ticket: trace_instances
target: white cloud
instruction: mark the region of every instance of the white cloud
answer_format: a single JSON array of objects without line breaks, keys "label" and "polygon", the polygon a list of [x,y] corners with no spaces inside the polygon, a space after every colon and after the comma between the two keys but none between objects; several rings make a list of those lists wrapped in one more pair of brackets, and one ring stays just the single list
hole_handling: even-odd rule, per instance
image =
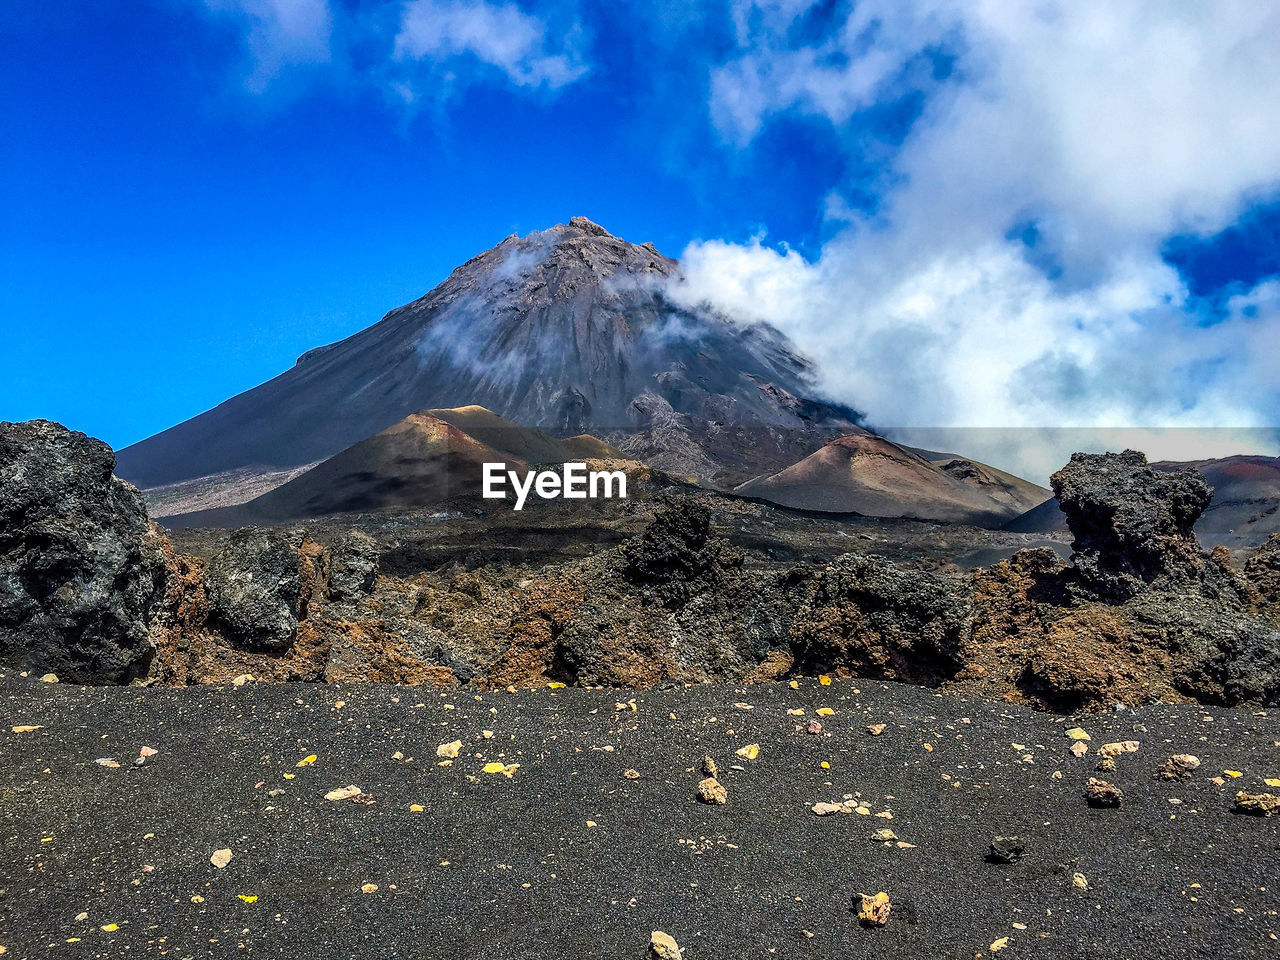
[{"label": "white cloud", "polygon": [[577,48],[578,30],[572,30],[557,41],[551,38],[548,24],[511,3],[467,2],[460,0],[411,0],[405,6],[400,31],[395,42],[395,54],[399,59],[425,60],[444,65],[465,63],[470,57],[480,64],[499,70],[512,83],[521,86],[544,86],[554,89],[576,81],[587,72],[586,63]]},{"label": "white cloud", "polygon": [[[1280,5],[1271,0],[1111,3],[1077,0],[1036,3],[861,0],[841,22],[807,45],[795,45],[796,20],[813,10],[739,2],[735,24],[744,49],[713,73],[711,115],[730,143],[745,144],[776,114],[795,111],[824,118],[847,134],[851,156],[858,148],[858,112],[916,89],[926,97],[924,110],[893,159],[877,216],[858,218],[829,198],[827,205],[844,224],[814,262],[764,244],[695,243],[686,253],[688,281],[681,294],[769,321],[792,334],[825,368],[827,390],[887,426],[945,427],[1269,425],[1280,410],[1280,375],[1271,361],[1280,340],[1280,297],[1273,283],[1240,295],[1223,317],[1207,317],[1160,255],[1161,243],[1174,232],[1221,230],[1280,182]],[[951,75],[936,80],[926,66],[926,50],[955,57]],[[1012,228],[1034,221],[1040,238],[1034,253],[1009,236]]]},{"label": "white cloud", "polygon": [[[197,0],[204,8],[236,22],[243,32],[248,60],[245,88],[254,93],[265,93],[295,67],[327,64],[329,77],[349,84],[361,80],[381,85],[401,101],[413,102],[424,93],[449,93],[463,85],[494,79],[523,88],[560,89],[587,74],[584,33],[572,7],[558,2],[541,4],[542,13],[527,12],[514,3],[483,0],[375,0],[348,7],[329,0]],[[362,65],[358,71],[351,65],[358,60]]]},{"label": "white cloud", "polygon": [[204,0],[206,7],[215,13],[232,15],[243,21],[249,64],[245,85],[250,92],[261,93],[289,67],[304,64],[322,64],[330,61],[333,17],[327,0]]}]

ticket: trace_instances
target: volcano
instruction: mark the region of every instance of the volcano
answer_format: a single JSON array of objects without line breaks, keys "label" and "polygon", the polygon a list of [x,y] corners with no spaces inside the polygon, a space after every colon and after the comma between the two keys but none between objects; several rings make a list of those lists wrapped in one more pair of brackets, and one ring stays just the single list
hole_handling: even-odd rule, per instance
[{"label": "volcano", "polygon": [[829,512],[854,512],[869,516],[894,517],[902,516],[996,526],[1053,496],[1050,491],[989,466],[966,459],[953,457],[933,461],[881,437],[862,433],[833,440],[808,457],[771,476],[758,478],[739,486],[735,492],[798,508]]},{"label": "volcano", "polygon": [[555,464],[591,458],[619,461],[622,454],[594,437],[584,435],[560,441],[540,431],[513,423],[475,405],[454,409],[436,409],[412,414],[388,428],[344,450],[265,493],[242,504],[175,514],[164,519],[170,527],[208,526],[229,528],[242,525],[275,523],[350,513],[410,511],[460,497],[480,497],[484,463],[500,462],[510,469],[526,470],[532,464]]},{"label": "volcano", "polygon": [[419,411],[473,405],[558,437],[589,433],[661,468],[730,484],[791,464],[832,437],[859,430],[855,412],[815,397],[813,368],[781,332],[764,324],[741,324],[709,307],[681,305],[670,294],[680,284],[679,264],[649,244],[630,244],[584,217],[523,237],[513,235],[459,267],[439,286],[350,338],[303,353],[292,369],[196,417],[118,452],[118,474],[145,489],[236,472],[276,473],[327,459]]}]

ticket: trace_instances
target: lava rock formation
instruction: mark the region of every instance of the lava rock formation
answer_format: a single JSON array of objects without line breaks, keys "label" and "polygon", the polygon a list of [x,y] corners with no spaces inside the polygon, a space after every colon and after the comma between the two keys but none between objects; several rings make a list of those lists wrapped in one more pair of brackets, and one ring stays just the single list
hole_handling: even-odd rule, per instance
[{"label": "lava rock formation", "polygon": [[90,683],[122,683],[145,674],[151,657],[148,622],[164,592],[165,564],[140,494],[132,485],[113,476],[115,457],[106,444],[47,420],[0,424],[0,661],[34,671],[55,673],[63,680]]}]

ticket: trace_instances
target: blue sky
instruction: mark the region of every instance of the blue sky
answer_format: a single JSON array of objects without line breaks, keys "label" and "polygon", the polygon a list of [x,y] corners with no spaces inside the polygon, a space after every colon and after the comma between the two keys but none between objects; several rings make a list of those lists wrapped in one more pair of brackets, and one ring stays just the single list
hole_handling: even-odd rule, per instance
[{"label": "blue sky", "polygon": [[825,366],[824,389],[888,424],[982,426],[1054,421],[1116,424],[1251,426],[1275,423],[1276,377],[1257,357],[1278,347],[1280,184],[1280,9],[1270,0],[1223,4],[1139,3],[1119,14],[1104,4],[1042,3],[1033,14],[994,14],[966,4],[766,2],[616,4],[408,0],[143,0],[6,5],[0,11],[0,309],[7,347],[0,357],[0,419],[53,418],[123,446],[281,372],[304,350],[352,333],[436,284],[453,266],[503,238],[586,214],[621,236],[689,257],[691,288],[748,318],[776,322]]}]

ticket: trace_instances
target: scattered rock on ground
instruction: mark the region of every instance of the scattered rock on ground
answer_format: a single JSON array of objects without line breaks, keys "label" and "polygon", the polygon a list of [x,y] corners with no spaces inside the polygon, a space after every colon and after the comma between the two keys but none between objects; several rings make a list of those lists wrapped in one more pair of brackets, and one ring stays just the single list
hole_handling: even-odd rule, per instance
[{"label": "scattered rock on ground", "polygon": [[698,783],[697,788],[697,797],[701,802],[709,804],[725,804],[727,800],[727,792],[724,786],[714,777],[709,776]]},{"label": "scattered rock on ground", "polygon": [[1123,792],[1112,783],[1095,778],[1089,778],[1084,794],[1088,804],[1093,807],[1104,808],[1112,808],[1121,806],[1123,799]]},{"label": "scattered rock on ground", "polygon": [[1138,752],[1140,745],[1140,741],[1125,741],[1108,743],[1098,748],[1097,753],[1102,757],[1116,757],[1124,754]]},{"label": "scattered rock on ground", "polygon": [[874,895],[859,894],[859,921],[865,926],[883,926],[887,923],[891,910],[891,904],[889,896],[884,892],[879,892]]},{"label": "scattered rock on ground", "polygon": [[682,960],[682,952],[674,938],[662,931],[652,931],[649,950],[651,955],[656,960]]},{"label": "scattered rock on ground", "polygon": [[849,804],[845,803],[818,802],[812,806],[811,810],[816,816],[823,817],[838,814],[848,814],[853,812],[853,808]]},{"label": "scattered rock on ground", "polygon": [[1021,838],[1014,836],[997,836],[990,843],[987,859],[992,862],[1006,864],[1012,864],[1021,859],[1025,851],[1025,843]]},{"label": "scattered rock on ground", "polygon": [[1234,803],[1235,810],[1240,813],[1266,817],[1280,814],[1280,797],[1269,793],[1251,794],[1241,790],[1236,795]]},{"label": "scattered rock on ground", "polygon": [[1200,761],[1196,756],[1188,754],[1178,754],[1172,756],[1161,765],[1157,772],[1159,777],[1166,780],[1189,780],[1196,769],[1200,768]]}]

